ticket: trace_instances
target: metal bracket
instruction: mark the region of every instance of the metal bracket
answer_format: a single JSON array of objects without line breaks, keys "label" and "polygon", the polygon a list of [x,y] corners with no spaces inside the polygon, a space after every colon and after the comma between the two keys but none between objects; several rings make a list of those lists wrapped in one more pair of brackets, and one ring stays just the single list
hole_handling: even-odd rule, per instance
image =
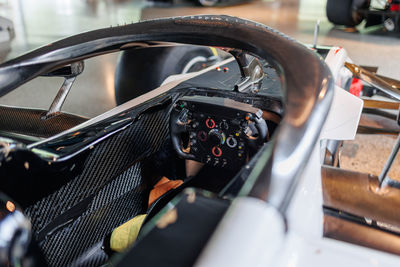
[{"label": "metal bracket", "polygon": [[235,86],[235,90],[241,92],[247,92],[258,93],[261,87],[263,78],[265,76],[262,65],[256,57],[247,54],[239,50],[232,50],[228,52],[230,52],[235,58],[239,65],[242,77],[242,80]]},{"label": "metal bracket", "polygon": [[53,101],[46,114],[41,117],[41,119],[45,120],[55,116],[59,114],[67,96],[77,76],[82,73],[84,69],[84,65],[83,61],[79,61],[67,66],[61,68],[49,73],[43,76],[49,76],[53,77],[55,76],[60,77],[64,77],[65,79],[62,85]]},{"label": "metal bracket", "polygon": [[320,20],[317,20],[317,21],[314,28],[314,32],[313,47],[315,49],[317,49],[318,37],[320,29]]}]

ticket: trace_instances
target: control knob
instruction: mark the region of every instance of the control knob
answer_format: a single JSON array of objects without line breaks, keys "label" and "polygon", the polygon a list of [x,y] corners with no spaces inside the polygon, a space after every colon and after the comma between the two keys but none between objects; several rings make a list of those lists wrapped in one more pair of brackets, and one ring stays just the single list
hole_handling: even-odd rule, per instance
[{"label": "control knob", "polygon": [[229,129],[229,125],[228,124],[224,119],[219,125],[222,130],[228,130]]},{"label": "control knob", "polygon": [[210,141],[213,146],[222,145],[225,143],[226,139],[226,138],[225,134],[217,129],[212,129],[211,131],[210,129],[208,136]]},{"label": "control knob", "polygon": [[233,148],[235,148],[236,147],[238,143],[236,139],[237,138],[232,137],[234,136],[229,136],[226,142],[228,146],[228,147]]},{"label": "control knob", "polygon": [[209,118],[205,121],[205,123],[208,128],[213,129],[216,125],[215,121],[213,119]]}]

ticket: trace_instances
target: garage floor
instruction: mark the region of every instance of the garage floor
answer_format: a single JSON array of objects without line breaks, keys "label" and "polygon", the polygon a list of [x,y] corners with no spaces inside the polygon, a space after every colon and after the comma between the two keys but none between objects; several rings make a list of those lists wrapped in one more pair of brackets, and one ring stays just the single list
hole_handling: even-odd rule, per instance
[{"label": "garage floor", "polygon": [[[70,35],[113,25],[129,23],[151,18],[198,14],[225,14],[243,17],[269,25],[305,43],[312,43],[315,22],[321,19],[319,44],[343,46],[355,63],[362,65],[379,66],[378,73],[400,80],[399,64],[400,60],[400,38],[396,36],[385,36],[379,27],[368,31],[359,26],[360,33],[349,33],[333,27],[327,20],[325,14],[325,1],[317,0],[255,1],[229,7],[206,8],[194,7],[183,4],[173,8],[167,7],[153,7],[141,1],[111,0],[0,0],[0,15],[13,20],[16,34],[11,44],[0,44],[0,61],[16,57],[30,50]],[[77,81],[64,106],[64,110],[92,117],[115,106],[114,95],[114,71],[117,60],[117,54],[111,54],[87,61],[84,74]],[[378,174],[384,163],[395,139],[387,136],[377,136],[359,135],[355,141],[346,143],[342,156],[342,167]],[[59,79],[38,78],[17,90],[0,99],[0,104],[17,105],[44,108],[49,106],[61,83]],[[398,161],[389,175],[400,180],[400,165]]]}]

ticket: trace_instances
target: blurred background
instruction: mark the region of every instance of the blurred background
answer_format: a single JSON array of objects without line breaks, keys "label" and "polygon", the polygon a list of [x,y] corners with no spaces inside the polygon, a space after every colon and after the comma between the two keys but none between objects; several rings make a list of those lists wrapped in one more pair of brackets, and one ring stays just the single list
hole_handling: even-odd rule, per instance
[{"label": "blurred background", "polygon": [[359,64],[371,64],[379,66],[381,72],[396,78],[400,74],[396,69],[389,66],[387,61],[398,61],[400,56],[399,50],[400,38],[391,38],[381,34],[367,30],[361,25],[357,28],[362,34],[347,33],[341,29],[337,29],[327,20],[325,10],[326,0],[256,0],[215,7],[201,7],[190,2],[195,0],[173,4],[157,4],[142,0],[0,0],[0,15],[9,19],[14,23],[15,36],[9,45],[9,49],[4,48],[0,59],[5,60],[18,56],[25,52],[67,36],[99,28],[125,24],[153,18],[200,14],[226,14],[241,17],[260,22],[272,27],[305,43],[312,43],[314,27],[317,20],[321,20],[319,43],[342,46],[346,48],[353,60]]},{"label": "blurred background", "polygon": [[[400,73],[398,65],[400,61],[400,36],[386,34],[381,25],[367,29],[362,24],[350,31],[342,27],[336,27],[327,20],[325,8],[327,0],[255,0],[214,7],[202,7],[188,0],[179,0],[172,4],[165,2],[158,3],[134,0],[0,0],[0,16],[12,22],[8,31],[0,30],[0,62],[14,58],[31,50],[71,35],[100,28],[126,24],[154,18],[200,14],[223,14],[237,16],[260,22],[276,29],[304,43],[312,43],[315,24],[320,19],[320,29],[318,44],[341,46],[345,48],[353,61],[360,65],[378,66],[378,73],[396,79],[400,79]],[[90,117],[95,116],[115,106],[114,89],[114,73],[119,54],[109,54],[85,61],[85,71],[77,80],[62,110]],[[349,166],[342,167],[378,174],[381,169],[394,142],[394,137],[386,136],[371,138],[367,135],[358,135],[355,141],[347,142],[342,154],[347,160],[342,161]],[[47,108],[56,94],[62,82],[59,78],[37,78],[0,99],[0,104],[43,108]],[[396,163],[390,175],[393,178],[400,178],[400,164]]]}]

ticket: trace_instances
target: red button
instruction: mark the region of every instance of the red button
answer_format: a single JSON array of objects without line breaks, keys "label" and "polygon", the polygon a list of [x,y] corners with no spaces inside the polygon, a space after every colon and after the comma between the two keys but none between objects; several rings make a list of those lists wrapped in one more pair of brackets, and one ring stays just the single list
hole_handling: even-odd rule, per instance
[{"label": "red button", "polygon": [[220,157],[222,154],[222,150],[217,146],[216,146],[212,148],[212,154],[216,157]]},{"label": "red button", "polygon": [[206,126],[211,129],[215,127],[215,125],[216,125],[214,120],[209,118],[209,119],[206,120]]}]

